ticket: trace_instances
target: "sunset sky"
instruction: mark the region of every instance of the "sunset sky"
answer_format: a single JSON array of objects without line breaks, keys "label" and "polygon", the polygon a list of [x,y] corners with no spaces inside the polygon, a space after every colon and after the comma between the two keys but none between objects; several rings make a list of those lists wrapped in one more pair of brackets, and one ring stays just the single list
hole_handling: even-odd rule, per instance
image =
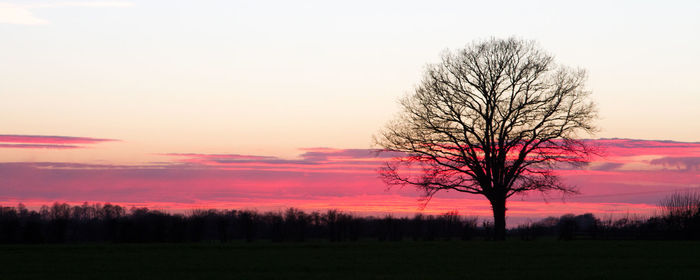
[{"label": "sunset sky", "polygon": [[[508,207],[511,219],[591,212],[601,215],[653,214],[659,199],[674,191],[700,187],[700,8],[700,1],[597,1],[577,2],[551,1],[348,1],[64,1],[0,1],[0,205],[61,203],[108,202],[177,211],[194,208],[238,208],[272,210],[288,207],[316,210],[335,208],[353,212],[411,214],[421,210],[418,193],[410,188],[386,190],[375,169],[386,159],[371,154],[373,136],[399,111],[397,100],[416,86],[426,63],[437,62],[441,52],[493,36],[533,39],[565,65],[587,69],[589,76],[587,86],[600,111],[599,133],[581,136],[606,150],[585,169],[557,171],[566,182],[579,187],[580,195],[563,199],[555,195],[545,200],[538,194],[514,198]],[[488,203],[479,197],[445,192],[433,199],[423,211],[435,214],[456,209],[463,215],[489,217]]]}]

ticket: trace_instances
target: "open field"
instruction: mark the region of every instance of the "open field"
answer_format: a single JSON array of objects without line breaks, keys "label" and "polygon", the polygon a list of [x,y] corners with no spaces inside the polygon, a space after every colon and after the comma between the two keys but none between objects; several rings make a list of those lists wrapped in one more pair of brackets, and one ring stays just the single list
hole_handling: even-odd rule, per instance
[{"label": "open field", "polygon": [[302,243],[270,243],[266,242],[215,244],[95,244],[73,245],[0,245],[0,280],[15,279],[663,279],[691,279],[700,275],[700,242],[670,241],[543,241],[509,241],[504,243],[476,241],[396,242],[378,242],[372,241],[349,243],[310,242]]}]

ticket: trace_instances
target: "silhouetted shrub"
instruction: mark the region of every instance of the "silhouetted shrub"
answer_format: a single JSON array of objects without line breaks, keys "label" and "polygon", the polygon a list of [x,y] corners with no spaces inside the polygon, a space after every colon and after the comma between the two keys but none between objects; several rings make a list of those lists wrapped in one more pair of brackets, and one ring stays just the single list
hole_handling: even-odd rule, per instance
[{"label": "silhouetted shrub", "polygon": [[660,201],[659,205],[663,213],[663,218],[668,230],[671,234],[673,238],[694,239],[700,239],[700,192],[680,192],[669,195]]}]

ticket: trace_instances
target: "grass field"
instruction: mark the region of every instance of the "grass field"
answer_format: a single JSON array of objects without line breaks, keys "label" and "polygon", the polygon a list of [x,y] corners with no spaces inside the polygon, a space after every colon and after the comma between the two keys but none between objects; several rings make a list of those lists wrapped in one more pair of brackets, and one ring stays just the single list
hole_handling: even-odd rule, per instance
[{"label": "grass field", "polygon": [[381,242],[368,241],[352,243],[309,242],[305,243],[270,243],[264,242],[217,244],[99,244],[77,245],[0,245],[0,280],[16,279],[698,279],[700,275],[700,242],[660,241],[535,241],[531,242],[509,241],[504,243],[476,241],[405,242]]}]

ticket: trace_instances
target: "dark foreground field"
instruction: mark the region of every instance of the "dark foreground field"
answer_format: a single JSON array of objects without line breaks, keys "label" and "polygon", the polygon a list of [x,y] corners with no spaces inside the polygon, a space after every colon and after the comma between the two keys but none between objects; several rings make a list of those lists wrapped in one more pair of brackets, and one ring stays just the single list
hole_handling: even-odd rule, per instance
[{"label": "dark foreground field", "polygon": [[323,242],[289,243],[172,244],[23,245],[0,245],[0,280],[14,279],[696,279],[700,273],[700,242],[658,241],[537,241],[530,242],[510,241],[504,243],[475,241],[409,242],[379,242],[369,241],[352,243],[329,243]]}]

